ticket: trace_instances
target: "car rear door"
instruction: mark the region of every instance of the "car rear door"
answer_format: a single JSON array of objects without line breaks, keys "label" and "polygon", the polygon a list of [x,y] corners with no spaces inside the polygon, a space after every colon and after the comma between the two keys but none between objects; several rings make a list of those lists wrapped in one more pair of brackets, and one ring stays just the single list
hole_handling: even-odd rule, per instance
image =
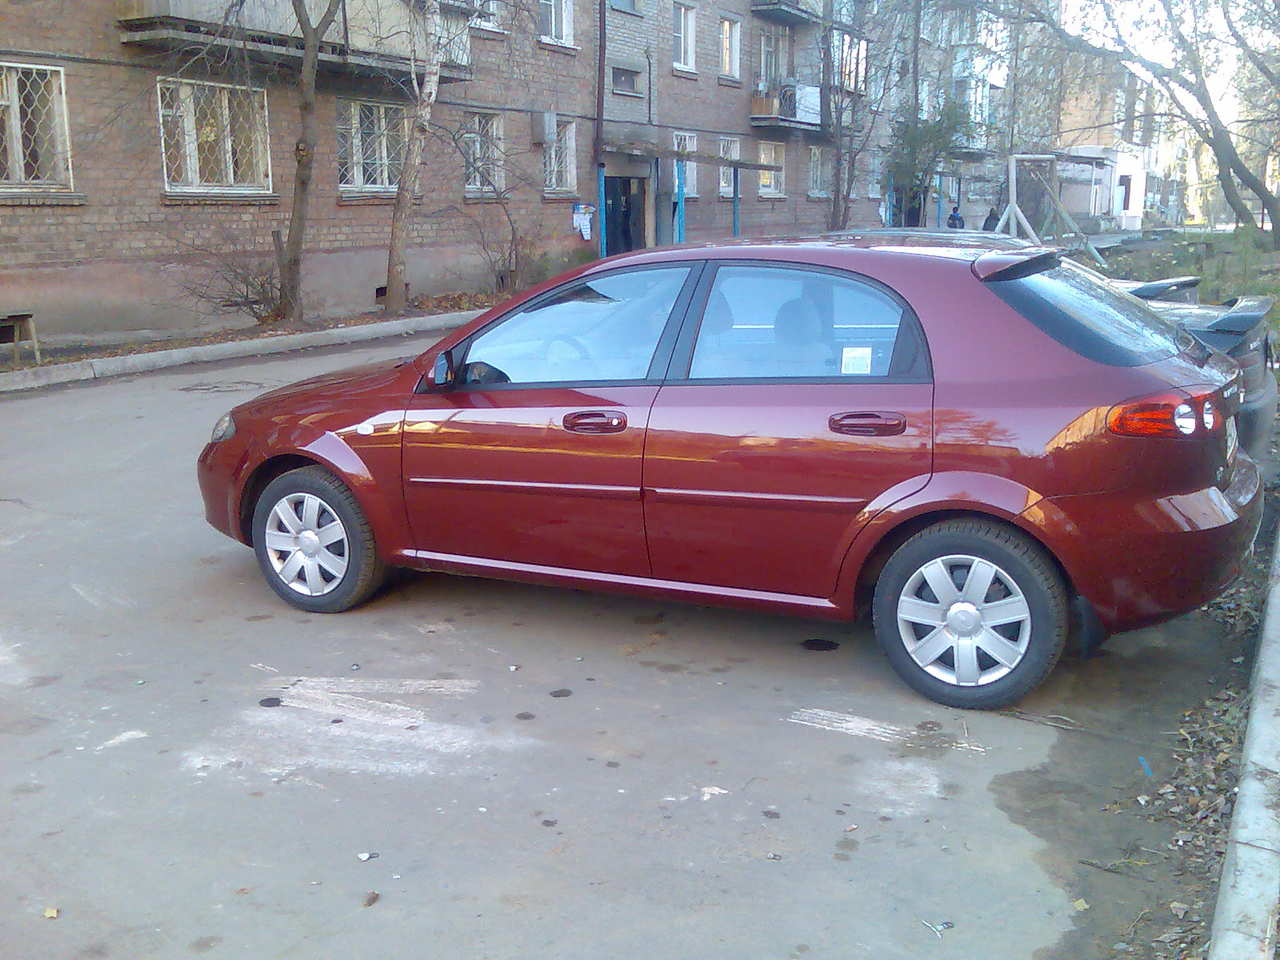
[{"label": "car rear door", "polygon": [[455,385],[415,395],[406,413],[403,446],[404,500],[420,558],[440,565],[503,569],[522,565],[648,577],[641,502],[641,460],[649,410],[668,362],[681,314],[693,290],[700,264],[685,262],[619,269],[578,279],[551,290],[499,318],[454,348]]},{"label": "car rear door", "polygon": [[831,597],[843,557],[857,531],[876,510],[925,485],[932,464],[932,386],[926,345],[916,318],[901,298],[873,280],[838,271],[773,263],[730,262],[707,268],[675,349],[669,374],[651,409],[644,465],[645,521],[654,578],[805,597]]}]

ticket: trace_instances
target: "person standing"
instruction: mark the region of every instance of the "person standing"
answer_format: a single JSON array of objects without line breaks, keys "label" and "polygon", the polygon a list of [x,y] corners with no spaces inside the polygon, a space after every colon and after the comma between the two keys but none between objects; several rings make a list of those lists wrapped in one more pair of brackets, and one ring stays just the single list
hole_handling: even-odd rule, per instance
[{"label": "person standing", "polygon": [[995,230],[999,222],[999,218],[996,209],[992,207],[984,221],[982,229],[989,232]]},{"label": "person standing", "polygon": [[965,222],[959,211],[958,205],[952,207],[952,210],[947,220],[947,226],[951,229],[964,229]]}]

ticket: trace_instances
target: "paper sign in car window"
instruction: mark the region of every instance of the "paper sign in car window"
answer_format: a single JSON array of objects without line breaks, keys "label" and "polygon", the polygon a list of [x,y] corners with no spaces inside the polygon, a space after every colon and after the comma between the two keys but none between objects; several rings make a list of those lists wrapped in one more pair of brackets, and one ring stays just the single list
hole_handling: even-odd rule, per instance
[{"label": "paper sign in car window", "polygon": [[842,349],[841,362],[841,375],[867,375],[871,374],[872,348],[868,347],[855,347],[847,346]]}]

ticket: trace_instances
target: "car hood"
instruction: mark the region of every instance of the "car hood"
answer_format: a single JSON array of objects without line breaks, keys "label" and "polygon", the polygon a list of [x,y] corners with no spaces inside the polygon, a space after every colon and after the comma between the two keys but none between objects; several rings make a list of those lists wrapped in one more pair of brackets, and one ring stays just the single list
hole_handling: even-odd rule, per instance
[{"label": "car hood", "polygon": [[412,357],[402,357],[342,369],[287,385],[260,395],[242,405],[245,409],[260,410],[266,407],[287,406],[321,394],[330,399],[336,391],[348,396],[377,394],[402,389],[401,384],[407,376],[416,380],[417,372],[411,366]]}]

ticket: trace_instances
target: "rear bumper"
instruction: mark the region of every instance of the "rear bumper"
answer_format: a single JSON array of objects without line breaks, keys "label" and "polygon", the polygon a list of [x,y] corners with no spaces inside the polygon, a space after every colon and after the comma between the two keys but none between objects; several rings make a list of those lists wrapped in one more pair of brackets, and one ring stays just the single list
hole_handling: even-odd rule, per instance
[{"label": "rear bumper", "polygon": [[1079,594],[1090,602],[1107,632],[1118,632],[1158,623],[1194,609],[1219,596],[1241,572],[1243,560],[1253,544],[1262,516],[1262,488],[1258,468],[1251,458],[1239,456],[1228,489],[1212,488],[1158,498],[1121,492],[1043,499],[1023,515],[1041,534],[1065,568]]},{"label": "rear bumper", "polygon": [[1237,413],[1237,423],[1241,447],[1256,461],[1263,462],[1269,455],[1269,444],[1274,426],[1280,393],[1274,374],[1269,370],[1265,370],[1261,388],[1254,393],[1249,395],[1246,402]]}]

